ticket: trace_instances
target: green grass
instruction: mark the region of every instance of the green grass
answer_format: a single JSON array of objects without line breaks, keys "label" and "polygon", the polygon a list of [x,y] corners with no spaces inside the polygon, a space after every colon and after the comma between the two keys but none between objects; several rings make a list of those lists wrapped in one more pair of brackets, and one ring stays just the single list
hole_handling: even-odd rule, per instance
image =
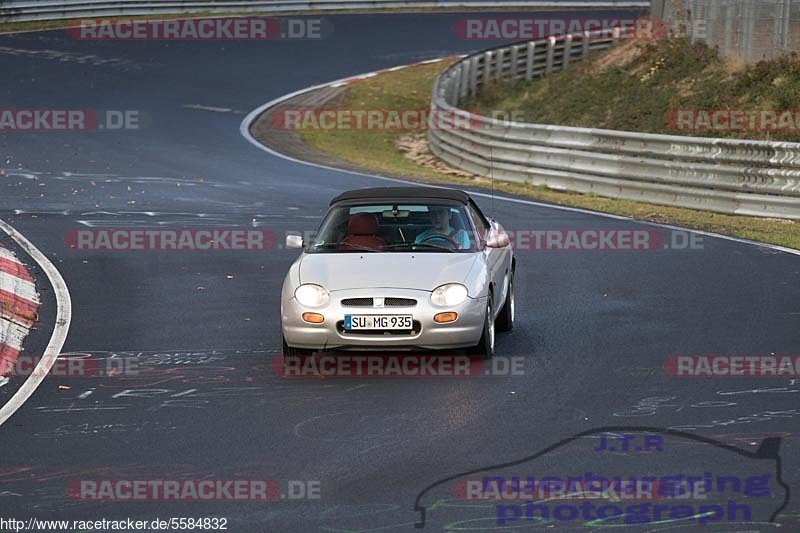
[{"label": "green grass", "polygon": [[[800,224],[792,221],[728,215],[702,211],[551,190],[546,188],[498,182],[494,183],[496,190],[562,205],[572,206],[709,231],[800,249]],[[303,141],[326,153],[351,164],[374,172],[399,175],[425,182],[449,183],[458,186],[490,186],[487,179],[479,177],[460,177],[417,164],[406,157],[397,147],[397,142],[410,134],[399,131],[378,132],[340,129],[326,131],[309,129],[298,132]],[[326,109],[337,107],[344,109],[423,109],[429,106],[432,84],[437,74],[446,67],[448,63],[434,63],[387,73],[351,84],[340,98],[325,105]],[[556,97],[561,88],[551,86],[554,92],[549,97]]]},{"label": "green grass", "polygon": [[[413,174],[436,178],[438,174],[416,164],[404,156],[395,146],[396,140],[407,132],[351,130],[344,129],[328,130],[305,129],[299,131],[301,140],[325,152],[357,165],[385,172]],[[342,99],[333,102],[334,106],[326,103],[325,108],[337,107],[343,109],[427,109],[430,104],[431,89],[435,78],[447,63],[436,63],[404,69],[352,84]]]},{"label": "green grass", "polygon": [[721,59],[717,53],[702,43],[692,44],[683,39],[646,42],[629,41],[608,52],[597,52],[567,69],[535,81],[488,87],[476,99],[464,105],[476,107],[487,113],[497,109],[518,111],[529,122],[657,133],[800,142],[800,131],[679,131],[664,118],[666,110],[785,110],[800,109],[800,56],[793,54],[751,65]]}]

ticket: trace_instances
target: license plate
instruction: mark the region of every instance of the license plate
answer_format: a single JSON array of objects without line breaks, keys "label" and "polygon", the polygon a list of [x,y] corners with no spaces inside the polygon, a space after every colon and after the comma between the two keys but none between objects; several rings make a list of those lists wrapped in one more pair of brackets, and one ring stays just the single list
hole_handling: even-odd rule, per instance
[{"label": "license plate", "polygon": [[345,315],[344,326],[346,330],[411,330],[413,327],[413,319],[412,315]]}]

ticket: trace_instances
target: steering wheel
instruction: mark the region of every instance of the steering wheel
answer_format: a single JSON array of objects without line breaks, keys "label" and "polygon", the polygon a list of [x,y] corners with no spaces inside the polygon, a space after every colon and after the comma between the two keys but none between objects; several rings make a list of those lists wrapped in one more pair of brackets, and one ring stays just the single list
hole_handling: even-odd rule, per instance
[{"label": "steering wheel", "polygon": [[[418,244],[428,243],[430,241],[439,241],[445,244],[450,248],[454,250],[458,249],[460,247],[458,243],[452,238],[446,235],[438,234],[434,234],[426,237],[421,240]],[[434,242],[429,244],[435,244]]]}]

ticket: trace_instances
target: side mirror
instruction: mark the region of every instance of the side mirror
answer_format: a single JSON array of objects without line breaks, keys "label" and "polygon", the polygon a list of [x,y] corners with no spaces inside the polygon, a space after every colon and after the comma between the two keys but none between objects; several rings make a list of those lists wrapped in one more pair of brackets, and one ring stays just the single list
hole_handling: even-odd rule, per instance
[{"label": "side mirror", "polygon": [[287,249],[302,249],[304,244],[303,241],[303,237],[299,235],[287,235],[285,243]]},{"label": "side mirror", "polygon": [[503,231],[492,231],[487,239],[486,243],[486,247],[491,248],[504,248],[510,245],[510,239],[507,233]]}]

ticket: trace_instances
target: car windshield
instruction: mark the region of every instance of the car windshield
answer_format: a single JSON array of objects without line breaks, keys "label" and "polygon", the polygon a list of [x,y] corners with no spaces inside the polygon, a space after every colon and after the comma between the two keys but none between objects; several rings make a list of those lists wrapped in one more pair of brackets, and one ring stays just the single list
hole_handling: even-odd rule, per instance
[{"label": "car windshield", "polygon": [[477,248],[474,229],[463,205],[426,203],[404,204],[383,203],[379,204],[335,206],[329,211],[308,250],[313,253],[328,252],[368,252],[381,253],[404,252],[457,253],[475,252]]}]

